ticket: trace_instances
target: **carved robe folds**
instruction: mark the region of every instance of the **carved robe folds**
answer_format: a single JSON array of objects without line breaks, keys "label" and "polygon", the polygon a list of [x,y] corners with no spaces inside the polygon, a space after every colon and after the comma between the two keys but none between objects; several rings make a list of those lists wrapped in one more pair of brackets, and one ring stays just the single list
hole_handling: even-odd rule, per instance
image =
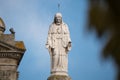
[{"label": "carved robe folds", "polygon": [[71,41],[69,33],[68,26],[64,23],[60,24],[62,25],[57,25],[54,23],[52,23],[49,29],[47,41],[46,47],[48,48],[51,58],[51,74],[54,75],[67,75],[68,67],[68,54],[67,54],[68,52],[71,48]]}]

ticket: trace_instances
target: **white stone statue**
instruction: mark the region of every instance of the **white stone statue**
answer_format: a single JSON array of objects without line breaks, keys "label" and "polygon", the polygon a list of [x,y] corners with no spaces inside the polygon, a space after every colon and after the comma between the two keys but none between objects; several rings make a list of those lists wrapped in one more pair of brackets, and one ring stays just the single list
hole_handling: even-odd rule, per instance
[{"label": "white stone statue", "polygon": [[69,75],[67,74],[68,70],[68,51],[72,50],[71,49],[71,42],[69,30],[67,24],[65,24],[62,20],[62,14],[60,13],[56,13],[54,17],[54,21],[50,26],[49,30],[48,35],[46,46],[49,51],[51,59],[51,75]]}]

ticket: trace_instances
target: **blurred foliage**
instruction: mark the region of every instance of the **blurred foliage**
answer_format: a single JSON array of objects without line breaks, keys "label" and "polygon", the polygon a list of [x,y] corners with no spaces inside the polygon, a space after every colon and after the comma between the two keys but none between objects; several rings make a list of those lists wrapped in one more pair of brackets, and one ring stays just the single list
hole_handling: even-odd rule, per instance
[{"label": "blurred foliage", "polygon": [[110,32],[109,33],[110,38],[106,38],[108,39],[108,41],[103,49],[103,53],[102,54],[105,59],[106,59],[110,56],[112,57],[116,64],[118,72],[116,80],[120,80],[120,0],[89,0],[89,24],[88,28],[89,30],[94,29],[96,30],[98,38],[100,38],[106,34],[106,32]]}]

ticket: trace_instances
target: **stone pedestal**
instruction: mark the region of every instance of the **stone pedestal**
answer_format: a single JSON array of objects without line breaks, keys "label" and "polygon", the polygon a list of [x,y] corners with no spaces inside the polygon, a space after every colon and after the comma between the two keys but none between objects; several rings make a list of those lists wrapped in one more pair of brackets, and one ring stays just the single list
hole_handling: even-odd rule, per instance
[{"label": "stone pedestal", "polygon": [[53,75],[47,78],[49,79],[46,80],[72,80],[69,76],[59,75]]}]

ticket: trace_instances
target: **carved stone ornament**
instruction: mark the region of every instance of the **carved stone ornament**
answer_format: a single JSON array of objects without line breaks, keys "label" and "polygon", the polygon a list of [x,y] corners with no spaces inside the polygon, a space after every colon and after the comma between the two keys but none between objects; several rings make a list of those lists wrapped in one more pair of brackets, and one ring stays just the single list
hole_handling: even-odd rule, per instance
[{"label": "carved stone ornament", "polygon": [[21,58],[23,54],[22,55],[23,52],[15,48],[0,42],[0,58],[8,58],[19,59],[17,60],[21,59]]}]

